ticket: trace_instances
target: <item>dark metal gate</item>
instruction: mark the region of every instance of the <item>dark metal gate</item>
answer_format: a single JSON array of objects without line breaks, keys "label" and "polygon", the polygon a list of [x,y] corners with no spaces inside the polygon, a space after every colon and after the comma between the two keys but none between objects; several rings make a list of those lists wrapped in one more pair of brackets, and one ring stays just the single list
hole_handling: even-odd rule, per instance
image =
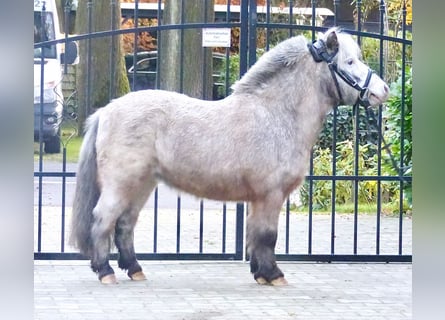
[{"label": "dark metal gate", "polygon": [[[215,22],[172,25],[162,24],[162,3],[151,4],[143,3],[121,4],[122,20],[134,19],[136,27],[71,36],[57,40],[35,43],[34,49],[69,41],[88,42],[103,37],[128,34],[137,36],[144,32],[159,36],[165,30],[179,29],[230,28],[232,35],[232,47],[214,49],[213,58],[222,60],[223,70],[217,75],[214,85],[216,92],[223,96],[229,94],[231,81],[245,73],[261,53],[287,37],[303,33],[310,40],[316,39],[316,33],[335,25],[356,36],[364,51],[366,62],[389,83],[400,82],[401,107],[398,115],[400,122],[398,142],[401,146],[396,154],[398,161],[392,174],[384,173],[382,169],[388,158],[382,136],[377,133],[385,130],[385,108],[380,105],[374,117],[364,113],[355,106],[336,109],[328,118],[325,134],[316,146],[331,150],[331,160],[328,164],[329,170],[321,173],[317,171],[318,154],[314,150],[309,173],[302,191],[294,194],[303,204],[296,214],[293,199],[288,199],[281,214],[277,254],[278,260],[325,261],[355,261],[408,262],[412,261],[410,217],[404,204],[411,182],[411,175],[403,161],[406,157],[405,144],[406,82],[411,62],[411,43],[407,18],[406,1],[401,1],[400,18],[397,22],[388,20],[388,9],[384,0],[373,11],[367,12],[363,6],[363,1],[356,1],[354,6],[348,1],[333,1],[328,8],[320,8],[314,0],[309,8],[297,7],[298,1],[287,1],[285,5],[273,6],[274,1],[266,0],[263,5],[258,5],[256,0],[243,0],[239,5],[227,0],[225,5],[215,5]],[[160,184],[143,210],[136,231],[136,248],[139,259],[159,259],[244,260],[244,239],[245,217],[248,212],[247,204],[219,203],[194,199],[186,195],[180,195]],[[75,85],[72,90],[64,93],[61,144],[61,154],[51,155],[45,154],[42,139],[35,144],[35,169],[34,173],[35,195],[34,225],[35,237],[34,259],[85,259],[68,245],[67,238],[76,165],[75,161],[67,159],[67,150],[75,143],[77,106]],[[351,145],[352,159],[350,172],[338,168],[342,160],[339,148],[344,142],[341,130],[348,123],[353,125],[349,129],[351,139],[356,142]],[[129,61],[128,76],[133,89],[138,85],[138,67],[143,71],[139,61],[156,58],[159,50],[139,57],[136,46]],[[338,213],[338,203],[344,181],[349,182],[352,201],[352,213]],[[375,173],[366,172],[361,169],[362,154],[370,151],[362,147],[374,141],[375,146],[371,155],[376,164]],[[365,214],[360,211],[359,201],[362,189],[374,194],[375,207]],[[319,214],[318,192],[322,185],[327,191],[327,212]],[[67,36],[73,12],[70,0],[65,5],[65,32]],[[397,202],[395,213],[389,216],[382,211],[389,197]],[[159,87],[159,69],[156,65],[146,73],[155,73],[154,87]],[[157,25],[144,26],[137,23],[141,19],[156,19]],[[93,1],[88,1],[88,14],[91,18],[95,14]],[[69,86],[69,68],[64,66],[65,88]],[[366,12],[372,18],[365,21],[362,15]],[[117,4],[111,0],[110,9]]]}]

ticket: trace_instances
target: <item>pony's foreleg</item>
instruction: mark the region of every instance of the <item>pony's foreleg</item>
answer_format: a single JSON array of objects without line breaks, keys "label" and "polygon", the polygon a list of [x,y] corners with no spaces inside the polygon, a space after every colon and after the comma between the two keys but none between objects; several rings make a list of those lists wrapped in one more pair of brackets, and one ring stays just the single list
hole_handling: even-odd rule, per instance
[{"label": "pony's foreleg", "polygon": [[252,206],[247,219],[247,247],[250,260],[250,267],[256,281],[260,284],[283,285],[287,284],[283,273],[277,266],[275,254],[275,247],[277,239],[278,219],[283,200],[280,195],[273,195],[268,197],[264,200],[252,202]]},{"label": "pony's foreleg", "polygon": [[119,251],[118,265],[121,269],[128,270],[127,275],[133,280],[145,280],[146,278],[136,258],[134,247],[134,228],[137,221],[138,211],[129,211],[122,215],[117,221],[115,229],[115,244]]}]

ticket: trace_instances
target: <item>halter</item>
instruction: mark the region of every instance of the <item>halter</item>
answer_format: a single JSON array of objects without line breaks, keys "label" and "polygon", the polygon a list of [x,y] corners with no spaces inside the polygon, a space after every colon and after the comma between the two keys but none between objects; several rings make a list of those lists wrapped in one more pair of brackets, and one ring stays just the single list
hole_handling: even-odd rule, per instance
[{"label": "halter", "polygon": [[340,101],[341,103],[343,100],[342,95],[340,89],[337,77],[334,75],[336,74],[344,81],[350,86],[359,91],[359,95],[356,103],[358,103],[365,107],[369,107],[370,103],[368,99],[368,86],[373,73],[373,71],[368,68],[367,78],[366,79],[363,88],[358,84],[349,73],[343,70],[339,69],[337,65],[333,60],[337,53],[338,53],[338,49],[331,54],[328,53],[326,45],[324,41],[320,39],[308,45],[309,50],[311,53],[315,61],[318,63],[323,61],[327,63],[337,89]]},{"label": "halter", "polygon": [[[363,88],[352,77],[349,73],[343,70],[339,69],[336,63],[332,61],[338,52],[337,50],[331,54],[327,53],[326,43],[322,40],[318,40],[310,44],[307,45],[314,59],[317,63],[324,61],[327,62],[329,68],[335,83],[341,103],[342,101],[342,97],[337,78],[336,79],[335,73],[349,85],[359,91],[359,96],[355,105],[359,104],[365,107],[369,118],[375,119],[375,115],[371,108],[367,108],[371,105],[367,97],[369,91],[368,87],[373,71],[368,68],[368,73]],[[400,168],[397,164],[389,147],[391,145],[386,143],[381,130],[377,130],[379,133],[384,145],[383,148],[388,152],[393,166],[399,174],[399,180],[405,182],[407,181],[403,176],[403,170],[407,168]]]}]

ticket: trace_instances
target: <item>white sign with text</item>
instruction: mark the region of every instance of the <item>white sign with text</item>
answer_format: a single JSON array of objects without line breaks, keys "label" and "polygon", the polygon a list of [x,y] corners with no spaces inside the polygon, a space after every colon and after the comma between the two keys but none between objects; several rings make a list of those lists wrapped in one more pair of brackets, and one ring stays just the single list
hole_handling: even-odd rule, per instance
[{"label": "white sign with text", "polygon": [[203,28],[202,31],[202,46],[205,47],[230,47],[231,43],[231,29],[229,28]]}]

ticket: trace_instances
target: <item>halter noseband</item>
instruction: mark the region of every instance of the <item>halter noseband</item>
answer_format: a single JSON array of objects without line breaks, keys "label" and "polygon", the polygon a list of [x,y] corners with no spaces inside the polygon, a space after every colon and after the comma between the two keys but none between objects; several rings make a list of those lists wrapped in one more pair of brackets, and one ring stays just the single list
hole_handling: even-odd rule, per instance
[{"label": "halter noseband", "polygon": [[333,58],[337,55],[338,49],[331,54],[328,53],[326,45],[324,41],[320,39],[308,45],[309,50],[311,53],[315,61],[318,63],[323,61],[327,63],[334,81],[339,97],[341,103],[343,100],[336,74],[344,81],[349,85],[360,92],[356,102],[366,107],[370,106],[370,103],[368,99],[368,86],[373,73],[372,69],[368,69],[368,73],[363,88],[358,84],[349,73],[345,71],[338,68],[337,64],[333,62]]}]

